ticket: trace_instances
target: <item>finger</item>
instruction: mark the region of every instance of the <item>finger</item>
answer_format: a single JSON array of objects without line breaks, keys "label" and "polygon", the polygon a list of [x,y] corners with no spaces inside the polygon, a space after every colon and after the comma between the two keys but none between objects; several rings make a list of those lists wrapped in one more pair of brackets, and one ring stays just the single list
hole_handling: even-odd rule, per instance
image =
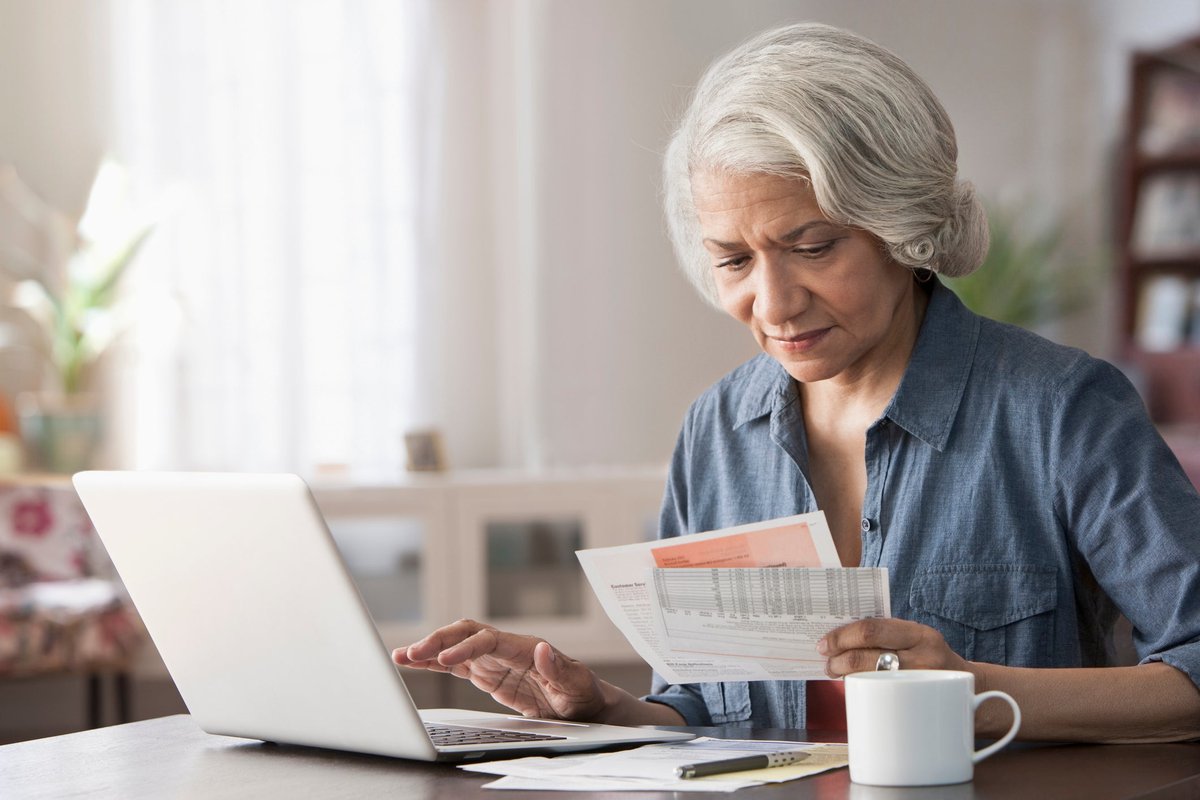
[{"label": "finger", "polygon": [[434,667],[430,667],[432,671],[448,673],[454,677],[461,679],[473,679],[475,676],[471,666],[467,664],[461,664],[449,667],[438,664]]},{"label": "finger", "polygon": [[419,641],[407,647],[407,658],[411,661],[415,662],[435,660],[442,651],[457,644],[487,627],[481,623],[467,619],[462,619],[437,629]]},{"label": "finger", "polygon": [[543,685],[556,691],[574,696],[583,691],[590,691],[594,683],[594,675],[586,665],[561,653],[544,640],[535,645],[533,652],[534,673]]},{"label": "finger", "polygon": [[533,662],[535,671],[549,682],[554,683],[561,677],[561,668],[556,651],[549,643],[543,641],[535,645],[533,652]]},{"label": "finger", "polygon": [[595,712],[604,701],[598,687],[595,674],[584,663],[571,658],[556,650],[546,642],[539,642],[534,648],[534,680],[539,684],[556,713],[582,719]]},{"label": "finger", "polygon": [[438,662],[445,665],[454,665],[486,655],[524,669],[529,667],[533,662],[535,646],[542,641],[535,637],[516,634],[500,631],[485,625],[482,630],[443,650],[437,657]]},{"label": "finger", "polygon": [[391,656],[393,661],[396,665],[411,669],[419,669],[440,672],[445,672],[449,669],[434,661],[416,661],[407,657],[407,648],[398,648],[393,650]]},{"label": "finger", "polygon": [[[884,653],[891,653],[896,651],[872,649],[857,649],[845,651],[828,659],[825,668],[826,674],[833,678],[839,678],[852,673],[872,671],[876,670],[880,656]],[[901,656],[901,667],[909,668]]]},{"label": "finger", "polygon": [[396,665],[412,669],[425,669],[437,671],[441,671],[445,669],[436,659],[430,660],[416,660],[408,657],[406,651],[402,649],[392,651],[392,660]]},{"label": "finger", "polygon": [[907,620],[893,619],[869,618],[854,622],[831,631],[819,640],[817,647],[819,653],[828,657],[833,657],[846,651],[864,649],[880,651],[897,651],[909,649],[920,642],[924,626]]}]

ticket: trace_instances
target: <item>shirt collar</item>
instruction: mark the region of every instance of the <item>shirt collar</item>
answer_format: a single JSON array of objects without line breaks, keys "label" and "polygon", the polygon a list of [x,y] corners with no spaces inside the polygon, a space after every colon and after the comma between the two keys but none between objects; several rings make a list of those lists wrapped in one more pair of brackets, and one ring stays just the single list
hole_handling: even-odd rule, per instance
[{"label": "shirt collar", "polygon": [[[980,318],[968,310],[953,292],[935,280],[926,313],[908,366],[896,392],[884,413],[887,418],[939,451],[944,449],[966,386],[978,337]],[[779,411],[797,399],[791,377],[779,363],[765,354],[761,354],[749,363],[742,397],[734,422],[735,429],[752,420]]]},{"label": "shirt collar", "polygon": [[793,379],[776,360],[763,353],[751,360],[748,365],[749,372],[744,382],[743,395],[732,427],[736,429],[750,421],[778,411],[797,398],[797,394],[793,386]]},{"label": "shirt collar", "polygon": [[966,308],[956,295],[939,281],[935,280],[923,323],[908,366],[897,390],[883,415],[940,452],[945,448],[968,380],[979,335],[981,318]]}]

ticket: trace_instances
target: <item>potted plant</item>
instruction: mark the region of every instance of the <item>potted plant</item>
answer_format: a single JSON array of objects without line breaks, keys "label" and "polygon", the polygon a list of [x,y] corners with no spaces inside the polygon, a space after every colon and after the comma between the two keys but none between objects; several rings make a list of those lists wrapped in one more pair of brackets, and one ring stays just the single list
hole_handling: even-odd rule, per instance
[{"label": "potted plant", "polygon": [[990,231],[990,247],[983,265],[975,272],[965,277],[948,279],[947,284],[970,309],[986,317],[1032,329],[1060,319],[1084,308],[1093,296],[1096,262],[1075,256],[1066,242],[1063,225],[1053,222],[1045,223],[1039,228],[1022,224],[1015,212],[992,208],[988,215]]},{"label": "potted plant", "polygon": [[101,438],[100,404],[95,389],[94,365],[122,330],[117,296],[121,280],[151,231],[152,223],[132,213],[128,200],[128,181],[125,171],[112,160],[104,160],[96,173],[83,214],[76,220],[46,204],[24,184],[10,166],[0,166],[0,268],[10,281],[9,318],[25,319],[24,330],[36,332],[30,345],[42,360],[42,374],[36,391],[23,392],[16,398],[21,431],[32,466],[56,472],[72,472],[88,467]]}]

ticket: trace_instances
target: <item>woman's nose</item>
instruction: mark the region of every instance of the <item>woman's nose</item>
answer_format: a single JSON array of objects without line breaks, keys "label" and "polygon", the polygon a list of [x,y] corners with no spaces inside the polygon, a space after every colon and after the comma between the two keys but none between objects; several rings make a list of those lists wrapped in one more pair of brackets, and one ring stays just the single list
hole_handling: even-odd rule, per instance
[{"label": "woman's nose", "polygon": [[764,323],[771,326],[783,325],[798,315],[807,307],[810,297],[809,292],[798,277],[789,270],[787,264],[777,258],[762,261],[757,272],[758,283],[755,296],[754,311],[755,316]]}]

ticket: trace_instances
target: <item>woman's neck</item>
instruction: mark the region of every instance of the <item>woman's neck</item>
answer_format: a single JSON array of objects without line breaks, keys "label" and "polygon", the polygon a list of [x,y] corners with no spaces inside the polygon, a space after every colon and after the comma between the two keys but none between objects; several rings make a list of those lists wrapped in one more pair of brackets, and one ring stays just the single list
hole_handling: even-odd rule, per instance
[{"label": "woman's neck", "polygon": [[799,384],[799,392],[804,404],[806,420],[810,423],[822,421],[833,424],[861,424],[868,425],[883,413],[897,390],[909,363],[929,302],[931,291],[914,278],[910,290],[901,301],[891,333],[869,363],[857,365],[827,380]]}]

